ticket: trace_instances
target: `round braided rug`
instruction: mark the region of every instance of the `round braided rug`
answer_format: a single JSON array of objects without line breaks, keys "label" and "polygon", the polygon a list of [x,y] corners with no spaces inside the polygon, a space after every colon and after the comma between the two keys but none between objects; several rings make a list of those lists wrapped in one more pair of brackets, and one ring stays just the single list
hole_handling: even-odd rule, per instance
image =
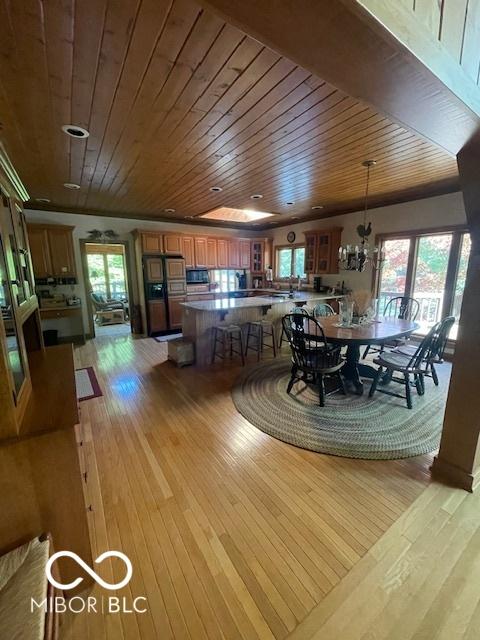
[{"label": "round braided rug", "polygon": [[[302,448],[318,452],[352,458],[375,459],[396,459],[414,456],[433,451],[438,448],[447,396],[449,366],[445,364],[438,367],[441,384],[437,388],[430,377],[425,379],[426,393],[420,398],[412,387],[413,409],[408,411],[404,400],[377,392],[372,399],[368,398],[369,381],[365,382],[364,396],[337,393],[327,396],[325,408],[319,407],[317,389],[300,382],[295,384],[290,395],[285,393],[290,377],[291,362],[289,358],[279,358],[263,361],[243,371],[235,382],[232,394],[236,409],[254,426],[277,439]],[[390,388],[395,392],[404,393],[404,387],[392,381]]]}]

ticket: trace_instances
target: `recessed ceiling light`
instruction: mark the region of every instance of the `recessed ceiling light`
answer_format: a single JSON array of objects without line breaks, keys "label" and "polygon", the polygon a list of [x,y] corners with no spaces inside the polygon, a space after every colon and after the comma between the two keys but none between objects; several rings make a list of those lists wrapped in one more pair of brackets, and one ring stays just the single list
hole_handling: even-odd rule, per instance
[{"label": "recessed ceiling light", "polygon": [[51,201],[50,199],[46,198],[36,198],[35,201],[39,203],[50,203]]},{"label": "recessed ceiling light", "polygon": [[80,185],[73,183],[64,183],[63,186],[68,189],[73,190],[77,190],[81,188]]},{"label": "recessed ceiling light", "polygon": [[187,215],[183,217],[186,219],[193,219],[194,216],[190,215]]},{"label": "recessed ceiling light", "polygon": [[255,200],[263,198],[263,195],[259,194],[254,194],[249,197],[254,200]]},{"label": "recessed ceiling light", "polygon": [[299,219],[299,216],[291,216],[291,218],[292,220]]},{"label": "recessed ceiling light", "polygon": [[288,201],[290,202],[286,202],[286,205],[292,205],[296,204],[292,201]]},{"label": "recessed ceiling light", "polygon": [[208,189],[212,192],[221,192],[223,188],[215,186]]},{"label": "recessed ceiling light", "polygon": [[68,124],[61,127],[62,131],[68,135],[75,138],[86,138],[90,135],[88,131],[82,127],[72,124]]},{"label": "recessed ceiling light", "polygon": [[173,208],[165,208],[163,211],[166,213],[173,213],[177,210]]},{"label": "recessed ceiling light", "polygon": [[310,208],[313,210],[320,210],[324,208],[323,205],[315,205]]}]

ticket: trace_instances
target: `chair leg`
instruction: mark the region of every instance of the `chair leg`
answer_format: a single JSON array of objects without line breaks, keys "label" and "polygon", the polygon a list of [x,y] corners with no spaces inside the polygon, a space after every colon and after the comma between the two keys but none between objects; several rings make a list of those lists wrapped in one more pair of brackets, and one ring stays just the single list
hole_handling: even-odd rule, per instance
[{"label": "chair leg", "polygon": [[239,342],[239,346],[240,354],[242,362],[242,366],[246,365],[245,364],[245,356],[243,342],[242,330],[240,329],[238,340]]},{"label": "chair leg", "polygon": [[433,363],[430,364],[432,376],[435,386],[439,386],[439,381],[437,373]]},{"label": "chair leg", "polygon": [[338,371],[337,375],[338,375],[340,386],[339,388],[343,394],[343,395],[347,395],[347,392],[344,380],[342,375],[340,371]]},{"label": "chair leg", "polygon": [[368,345],[365,350],[363,354],[363,359],[365,359],[366,358],[368,354],[370,349],[370,345]]},{"label": "chair leg", "polygon": [[213,336],[213,343],[212,350],[211,361],[212,365],[215,361],[216,353],[217,331],[215,327],[214,329]]},{"label": "chair leg", "polygon": [[410,375],[407,373],[405,373],[404,376],[406,391],[406,397],[408,409],[412,409],[412,399],[411,394],[410,379]]},{"label": "chair leg", "polygon": [[287,394],[290,394],[291,390],[296,379],[297,368],[296,365],[292,365],[291,374],[291,378],[288,384],[287,389]]},{"label": "chair leg", "polygon": [[272,338],[272,342],[273,354],[275,358],[277,356],[277,352],[276,341],[275,332],[273,324],[272,325],[272,330],[271,328],[272,334],[271,333]]},{"label": "chair leg", "polygon": [[423,387],[422,374],[415,374],[414,379],[417,392],[419,396],[420,396],[424,395],[424,391]]},{"label": "chair leg", "polygon": [[324,407],[325,405],[325,395],[324,378],[320,373],[318,382],[319,390],[319,403],[320,407]]},{"label": "chair leg", "polygon": [[383,367],[380,366],[377,371],[374,378],[373,379],[372,384],[369,391],[369,398],[373,397],[374,394],[378,385],[378,383],[383,371]]}]

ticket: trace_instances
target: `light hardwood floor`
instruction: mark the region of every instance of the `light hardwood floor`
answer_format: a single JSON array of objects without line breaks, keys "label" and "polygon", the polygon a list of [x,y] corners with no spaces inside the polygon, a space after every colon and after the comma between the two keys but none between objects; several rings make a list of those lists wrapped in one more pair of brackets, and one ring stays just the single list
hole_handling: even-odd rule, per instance
[{"label": "light hardwood floor", "polygon": [[[363,557],[370,567],[378,559],[368,551],[428,487],[430,455],[401,461],[363,461],[331,457],[294,448],[261,433],[236,412],[229,392],[239,367],[220,364],[205,372],[190,368],[179,370],[166,360],[167,343],[121,336],[95,339],[76,350],[77,367],[94,365],[104,396],[81,403],[80,435],[87,474],[86,495],[95,557],[109,549],[119,549],[130,557],[134,569],[132,580],[119,595],[148,597],[147,614],[73,615],[63,623],[62,633],[66,638],[94,640],[172,638],[211,639],[262,638],[309,637],[308,615],[318,616],[318,608],[348,580]],[[123,578],[123,566],[107,561],[95,569],[108,580]],[[361,637],[353,634],[337,636],[333,632],[321,637]],[[380,586],[371,578],[373,598]],[[429,535],[419,531],[426,548]],[[390,590],[401,577],[393,574]],[[95,587],[93,595],[106,595]],[[341,622],[343,626],[351,623],[347,616]]]}]

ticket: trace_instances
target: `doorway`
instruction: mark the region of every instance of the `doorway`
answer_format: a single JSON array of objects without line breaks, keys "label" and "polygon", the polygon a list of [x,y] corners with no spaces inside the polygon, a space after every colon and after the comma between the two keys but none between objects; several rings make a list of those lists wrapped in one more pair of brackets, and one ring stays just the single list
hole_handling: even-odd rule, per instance
[{"label": "doorway", "polygon": [[125,242],[111,243],[97,243],[82,241],[82,252],[87,300],[87,306],[89,313],[90,335],[99,337],[127,335],[131,333],[131,326],[130,322],[131,312],[130,308],[131,302],[128,268],[127,248]]},{"label": "doorway", "polygon": [[398,234],[380,237],[381,244],[385,258],[377,283],[377,295],[379,299],[379,312],[381,313],[391,298],[402,295],[414,297],[420,304],[419,316],[415,319],[419,324],[418,335],[425,335],[436,322],[448,315],[455,316],[455,323],[450,333],[449,340],[455,340],[458,332],[461,305],[467,268],[471,247],[470,235],[465,227]]}]

